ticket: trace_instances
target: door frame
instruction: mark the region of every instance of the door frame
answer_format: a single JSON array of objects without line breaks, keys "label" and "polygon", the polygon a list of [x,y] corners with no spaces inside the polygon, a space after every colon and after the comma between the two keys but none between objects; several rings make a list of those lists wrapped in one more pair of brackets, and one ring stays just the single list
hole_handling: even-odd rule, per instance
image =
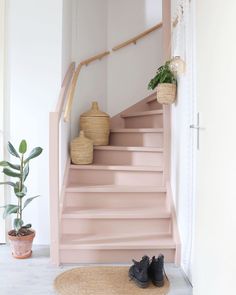
[{"label": "door frame", "polygon": [[[7,123],[8,117],[6,103],[6,45],[6,0],[0,0],[0,49],[1,47],[0,54],[0,144],[0,160],[5,159],[6,153],[5,146],[6,148],[6,142],[7,128],[8,124]],[[6,243],[6,235],[8,222],[4,221],[2,217],[2,209],[0,209],[0,243]],[[6,203],[6,197],[8,193],[8,189],[4,186],[0,186],[0,207]],[[0,177],[0,181],[4,181],[4,176],[3,173]]]}]

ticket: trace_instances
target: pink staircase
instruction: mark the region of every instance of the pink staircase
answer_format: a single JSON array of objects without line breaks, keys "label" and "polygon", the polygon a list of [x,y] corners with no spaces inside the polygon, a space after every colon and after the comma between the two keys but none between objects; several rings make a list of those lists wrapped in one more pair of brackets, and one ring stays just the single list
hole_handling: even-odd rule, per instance
[{"label": "pink staircase", "polygon": [[60,220],[60,232],[59,259],[60,263],[130,263],[132,258],[138,259],[145,254],[152,256],[161,253],[165,255],[166,261],[178,263],[180,247],[175,215],[172,203],[171,191],[169,187],[166,168],[169,160],[165,137],[170,131],[165,123],[165,109],[157,103],[155,93],[111,119],[110,146],[99,146],[94,148],[94,163],[90,165],[68,165],[64,186],[63,199]]}]

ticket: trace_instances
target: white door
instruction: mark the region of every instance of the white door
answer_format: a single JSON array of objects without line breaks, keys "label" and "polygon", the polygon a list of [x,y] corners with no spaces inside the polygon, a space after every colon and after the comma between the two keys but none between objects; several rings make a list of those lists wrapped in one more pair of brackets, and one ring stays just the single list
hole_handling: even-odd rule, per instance
[{"label": "white door", "polygon": [[197,150],[195,129],[189,127],[196,121],[197,114],[196,107],[195,83],[194,47],[194,27],[193,4],[187,0],[172,0],[172,21],[176,21],[172,28],[172,56],[179,56],[186,62],[186,69],[184,73],[178,75],[178,93],[177,102],[172,107],[172,178],[172,186],[175,203],[182,248],[181,255],[181,266],[192,283],[192,265],[193,249],[194,227],[194,204],[195,200],[196,156]]},{"label": "white door", "polygon": [[[5,24],[5,0],[0,0],[0,162],[4,157],[4,144],[5,146],[4,137],[4,105],[4,58],[5,54],[4,50],[4,46]],[[0,243],[4,243],[5,241],[5,223],[3,219],[2,218],[2,209],[0,209]],[[4,205],[5,201],[4,187],[1,184],[0,189],[0,206]],[[0,181],[2,182],[4,178],[2,173],[0,173]]]},{"label": "white door", "polygon": [[225,1],[215,0],[213,1],[196,1],[196,66],[197,72],[196,89],[200,119],[199,125],[203,128],[199,130],[200,141],[197,156],[197,180],[195,241],[194,270],[194,295],[211,294],[217,295],[228,294],[235,294],[236,254],[236,92],[235,88],[236,66],[236,36],[235,32],[236,24],[235,12],[236,8],[236,0]]}]

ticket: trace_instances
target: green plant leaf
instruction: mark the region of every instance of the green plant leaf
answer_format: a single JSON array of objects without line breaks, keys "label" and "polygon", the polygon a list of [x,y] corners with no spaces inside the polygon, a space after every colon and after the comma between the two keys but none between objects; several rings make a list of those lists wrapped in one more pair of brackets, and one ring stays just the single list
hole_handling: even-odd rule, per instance
[{"label": "green plant leaf", "polygon": [[4,174],[11,177],[16,177],[20,178],[21,176],[21,174],[19,173],[17,173],[7,168],[4,168],[3,171]]},{"label": "green plant leaf", "polygon": [[27,163],[24,169],[23,174],[23,180],[25,181],[29,173],[29,163]]},{"label": "green plant leaf", "polygon": [[20,165],[12,164],[10,162],[6,161],[2,161],[1,163],[0,161],[0,166],[6,167],[10,166],[8,167],[15,169],[16,170],[20,170]]},{"label": "green plant leaf", "polygon": [[26,195],[27,191],[27,188],[24,184],[22,189],[20,192],[20,184],[21,183],[17,182],[14,189],[15,195],[20,198],[22,198]]},{"label": "green plant leaf", "polygon": [[27,151],[27,144],[26,140],[22,140],[19,147],[19,152],[23,154]]},{"label": "green plant leaf", "polygon": [[22,210],[30,203],[33,201],[31,200],[35,200],[34,199],[39,197],[41,195],[38,195],[27,199],[25,202]]},{"label": "green plant leaf", "polygon": [[0,182],[0,185],[9,185],[15,188],[15,183],[13,182],[7,181],[9,182]]},{"label": "green plant leaf", "polygon": [[32,224],[25,224],[27,225],[23,225],[22,228],[24,228],[28,229],[32,227]]},{"label": "green plant leaf", "polygon": [[20,157],[13,145],[9,142],[8,143],[8,150],[10,154],[18,158],[20,158]]},{"label": "green plant leaf", "polygon": [[14,228],[16,231],[17,232],[21,229],[23,224],[23,220],[19,218],[15,218],[13,224]]},{"label": "green plant leaf", "polygon": [[5,206],[2,208],[6,208],[5,209],[3,213],[3,218],[5,219],[8,215],[17,213],[17,212],[19,208],[17,205],[9,204]]},{"label": "green plant leaf", "polygon": [[38,156],[42,153],[43,149],[41,147],[38,147],[34,148],[24,162],[25,163],[26,163],[30,160]]}]

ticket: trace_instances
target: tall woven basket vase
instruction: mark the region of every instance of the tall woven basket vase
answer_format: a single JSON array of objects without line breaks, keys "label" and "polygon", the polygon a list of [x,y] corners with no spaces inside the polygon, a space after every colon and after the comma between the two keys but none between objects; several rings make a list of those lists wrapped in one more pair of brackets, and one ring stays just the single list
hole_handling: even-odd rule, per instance
[{"label": "tall woven basket vase", "polygon": [[76,138],[71,141],[70,150],[72,163],[77,165],[90,164],[93,162],[93,141],[85,137],[84,132],[85,131],[80,131],[80,133],[79,137]]},{"label": "tall woven basket vase", "polygon": [[109,115],[104,112],[100,111],[97,102],[92,102],[92,106],[90,110],[84,113],[80,116],[80,129],[84,131],[86,137],[87,137],[92,140],[94,145],[96,146],[103,145],[107,145],[109,144],[110,124],[110,119]]},{"label": "tall woven basket vase", "polygon": [[171,104],[175,102],[176,98],[176,84],[170,83],[159,83],[157,87],[157,101],[162,104]]}]

